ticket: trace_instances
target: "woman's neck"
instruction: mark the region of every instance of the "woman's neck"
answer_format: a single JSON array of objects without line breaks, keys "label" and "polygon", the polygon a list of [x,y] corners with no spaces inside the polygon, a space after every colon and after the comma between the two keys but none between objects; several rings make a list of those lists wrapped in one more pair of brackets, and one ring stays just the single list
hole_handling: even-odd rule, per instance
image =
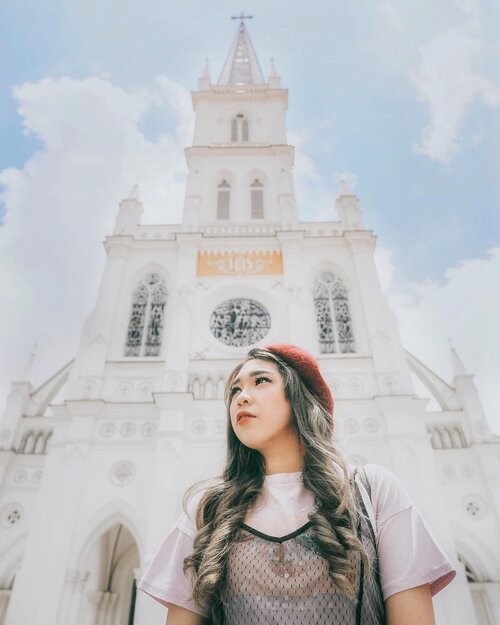
[{"label": "woman's neck", "polygon": [[266,475],[270,475],[278,473],[290,473],[303,471],[303,460],[304,452],[303,447],[298,440],[296,445],[289,445],[278,448],[267,450],[262,452],[265,462],[265,471]]}]

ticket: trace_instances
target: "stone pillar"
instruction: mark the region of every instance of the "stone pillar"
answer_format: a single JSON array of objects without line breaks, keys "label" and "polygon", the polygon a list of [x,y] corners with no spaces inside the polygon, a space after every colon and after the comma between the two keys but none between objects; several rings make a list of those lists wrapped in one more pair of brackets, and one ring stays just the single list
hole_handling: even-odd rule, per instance
[{"label": "stone pillar", "polygon": [[94,418],[103,409],[103,402],[67,402],[67,409],[72,418],[68,419],[69,432],[66,441],[57,440],[51,441],[50,452],[46,458],[44,476],[33,512],[23,560],[14,585],[6,625],[54,625],[57,621],[67,573],[67,560],[77,522],[78,506],[85,476],[85,469],[94,426]]},{"label": "stone pillar", "polygon": [[[182,456],[185,421],[194,401],[192,395],[187,393],[155,393],[154,397],[159,409],[159,417],[156,441],[155,461],[152,472],[152,479],[150,495],[150,508],[147,516],[149,523],[145,544],[146,548],[145,562],[141,562],[141,574],[146,568],[160,544],[181,511],[181,500],[183,495],[179,483],[179,472],[183,467]],[[137,625],[164,625],[166,609],[138,589],[135,613]]]},{"label": "stone pillar", "polygon": [[[310,294],[304,290],[303,261],[302,248],[304,235],[302,231],[291,232],[278,232],[277,237],[280,242],[283,258],[283,265],[284,273],[283,278],[286,301],[285,319],[288,318],[288,335],[279,335],[279,341],[290,342],[307,347],[310,336],[309,328],[304,323],[304,317]],[[282,331],[287,332],[286,325]]]},{"label": "stone pillar", "polygon": [[96,591],[89,594],[89,601],[94,610],[94,617],[91,622],[97,625],[113,625],[118,596],[116,593],[105,591]]},{"label": "stone pillar", "polygon": [[84,594],[87,580],[89,576],[89,571],[71,569],[67,571],[57,623],[59,625],[77,625],[82,603],[86,599]]},{"label": "stone pillar", "polygon": [[178,262],[176,276],[175,292],[169,306],[169,331],[167,339],[165,354],[167,371],[175,368],[177,372],[183,379],[182,387],[169,385],[167,380],[167,390],[178,391],[183,391],[187,389],[187,372],[190,354],[190,344],[189,339],[191,335],[192,321],[192,302],[195,285],[197,257],[201,234],[177,233],[178,249]]},{"label": "stone pillar", "polygon": [[[393,312],[389,307],[381,288],[373,256],[375,240],[372,234],[367,231],[347,231],[343,234],[349,245],[354,267],[354,272],[358,281],[358,292],[362,307],[363,319],[367,332],[366,339],[366,345],[358,346],[364,352],[372,352],[375,372],[382,378],[387,378],[387,373],[392,379],[392,392],[399,394],[413,394],[413,387],[411,381],[409,369],[401,343],[397,321]],[[385,392],[383,380],[379,380],[381,394]]]},{"label": "stone pillar", "polygon": [[[133,239],[129,237],[111,237],[106,240],[105,245],[108,256],[103,274],[95,308],[85,324],[81,336],[78,354],[70,374],[66,398],[73,399],[84,397],[95,399],[99,397],[99,391],[97,387],[104,371],[106,357],[114,322],[117,315],[117,307],[118,299],[124,274],[124,268],[129,252],[129,247]],[[80,381],[82,376],[96,380],[89,385],[89,391],[83,391],[80,387]]]}]

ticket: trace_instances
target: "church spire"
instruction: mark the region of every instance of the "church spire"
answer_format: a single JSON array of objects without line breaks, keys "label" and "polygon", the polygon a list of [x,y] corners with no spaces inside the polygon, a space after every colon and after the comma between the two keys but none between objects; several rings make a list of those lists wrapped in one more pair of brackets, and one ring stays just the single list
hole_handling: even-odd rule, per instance
[{"label": "church spire", "polygon": [[245,19],[250,19],[253,17],[242,14],[231,19],[240,19],[239,28],[230,50],[218,81],[218,85],[233,85],[256,84],[261,85],[265,83],[261,69],[249,35],[244,22]]}]

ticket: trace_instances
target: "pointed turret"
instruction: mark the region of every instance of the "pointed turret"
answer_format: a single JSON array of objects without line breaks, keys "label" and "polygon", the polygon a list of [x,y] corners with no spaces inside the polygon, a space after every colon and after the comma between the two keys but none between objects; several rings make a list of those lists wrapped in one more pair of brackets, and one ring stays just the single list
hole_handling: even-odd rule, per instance
[{"label": "pointed turret", "polygon": [[37,345],[36,343],[26,363],[22,376],[19,381],[31,383],[33,371],[33,365],[35,360]]},{"label": "pointed turret", "polygon": [[452,385],[455,389],[464,413],[465,418],[468,423],[469,429],[469,436],[475,442],[479,442],[491,435],[490,427],[481,402],[477,388],[474,382],[474,375],[468,372],[465,367],[455,348],[450,341],[451,357],[454,374]]},{"label": "pointed turret", "polygon": [[122,235],[133,234],[141,221],[143,211],[143,207],[140,198],[140,193],[139,184],[134,184],[128,196],[120,202],[119,209],[116,219],[114,233],[114,235]]},{"label": "pointed turret", "polygon": [[339,184],[339,196],[353,196],[354,194],[350,188],[347,182],[346,178],[341,178]]},{"label": "pointed turret", "polygon": [[345,176],[339,179],[339,192],[335,202],[336,209],[342,223],[346,230],[364,230],[364,223],[361,209],[358,198],[350,188]]},{"label": "pointed turret", "polygon": [[278,74],[274,63],[274,59],[271,58],[271,68],[270,73],[268,79],[268,83],[270,87],[275,88],[281,88],[281,78],[279,74]]},{"label": "pointed turret", "polygon": [[243,85],[248,84],[261,85],[265,84],[262,72],[254,49],[249,35],[244,23],[243,19],[241,19],[237,33],[230,50],[218,81],[218,85]]},{"label": "pointed turret", "polygon": [[454,346],[450,343],[451,353],[451,357],[454,375],[456,376],[469,375]]},{"label": "pointed turret", "polygon": [[201,75],[198,80],[198,90],[203,91],[210,89],[211,85],[211,79],[209,71],[208,59],[206,59],[204,67]]}]

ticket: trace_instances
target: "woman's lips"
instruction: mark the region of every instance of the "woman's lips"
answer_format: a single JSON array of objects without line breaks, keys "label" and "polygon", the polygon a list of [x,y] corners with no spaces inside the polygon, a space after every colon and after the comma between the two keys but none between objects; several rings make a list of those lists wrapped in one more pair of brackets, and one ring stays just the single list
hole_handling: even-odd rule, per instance
[{"label": "woman's lips", "polygon": [[242,415],[238,420],[238,425],[251,419],[255,418],[254,416],[250,415]]},{"label": "woman's lips", "polygon": [[243,411],[240,412],[236,414],[236,418],[237,424],[251,418],[255,418],[255,416],[250,413]]}]

